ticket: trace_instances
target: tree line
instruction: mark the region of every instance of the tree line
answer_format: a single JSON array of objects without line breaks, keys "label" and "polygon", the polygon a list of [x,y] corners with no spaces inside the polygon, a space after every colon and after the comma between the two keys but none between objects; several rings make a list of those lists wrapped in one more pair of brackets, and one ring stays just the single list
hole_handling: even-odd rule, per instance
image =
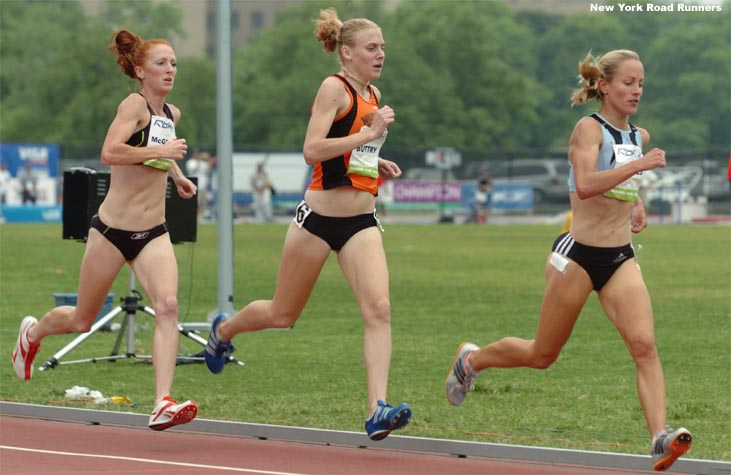
[{"label": "tree line", "polygon": [[[448,146],[487,157],[497,152],[528,150],[546,151],[565,148],[575,121],[597,106],[570,108],[569,96],[577,84],[577,64],[590,50],[595,56],[612,49],[625,48],[637,51],[644,62],[646,79],[642,104],[633,122],[651,131],[652,144],[673,152],[695,152],[727,158],[731,141],[731,1],[724,1],[721,12],[601,13],[582,11],[565,15],[535,11],[515,11],[502,0],[406,0],[389,10],[382,0],[306,0],[281,12],[274,27],[262,31],[252,43],[233,51],[233,137],[235,150],[301,150],[311,103],[323,77],[339,70],[335,55],[323,53],[313,36],[314,20],[322,8],[334,6],[342,19],[364,16],[376,21],[383,29],[387,53],[384,71],[377,83],[383,94],[382,102],[394,108],[398,118],[389,131],[388,147],[405,152]],[[186,35],[181,26],[185,3],[108,2],[97,16],[86,16],[77,2],[5,0],[0,11],[0,142],[49,142],[61,144],[64,157],[85,149],[95,157],[120,100],[137,85],[120,73],[108,46],[113,31],[124,26],[146,38]],[[168,99],[184,112],[177,131],[193,148],[216,149],[216,59],[179,56],[176,84]]]}]

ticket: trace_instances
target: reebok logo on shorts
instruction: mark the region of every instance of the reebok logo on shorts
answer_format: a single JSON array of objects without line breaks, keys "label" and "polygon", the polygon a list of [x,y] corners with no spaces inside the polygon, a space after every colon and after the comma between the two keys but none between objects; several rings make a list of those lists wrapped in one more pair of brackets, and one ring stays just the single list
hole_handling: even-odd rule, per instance
[{"label": "reebok logo on shorts", "polygon": [[141,232],[137,233],[133,233],[130,237],[131,240],[143,240],[147,238],[150,234],[150,232]]},{"label": "reebok logo on shorts", "polygon": [[628,258],[627,257],[624,253],[620,252],[619,254],[612,262],[616,264],[624,261]]}]

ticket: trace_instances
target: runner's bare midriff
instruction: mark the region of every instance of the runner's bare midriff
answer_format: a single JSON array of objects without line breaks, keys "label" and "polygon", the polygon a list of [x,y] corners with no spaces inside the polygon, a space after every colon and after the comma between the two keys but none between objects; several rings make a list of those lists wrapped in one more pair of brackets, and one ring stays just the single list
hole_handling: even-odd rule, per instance
[{"label": "runner's bare midriff", "polygon": [[375,197],[367,191],[359,190],[349,186],[343,186],[328,190],[307,190],[304,198],[307,203],[308,207],[317,213],[324,216],[341,217],[347,217],[372,212],[375,207]]}]

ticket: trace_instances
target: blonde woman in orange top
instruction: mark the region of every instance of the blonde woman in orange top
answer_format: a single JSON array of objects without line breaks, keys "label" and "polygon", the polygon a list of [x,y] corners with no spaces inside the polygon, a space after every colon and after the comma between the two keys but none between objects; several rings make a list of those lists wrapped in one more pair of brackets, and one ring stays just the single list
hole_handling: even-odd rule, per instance
[{"label": "blonde woman in orange top", "polygon": [[255,300],[227,320],[223,314],[214,320],[205,354],[208,367],[215,374],[223,370],[230,341],[236,334],[271,328],[289,328],[300,317],[325,262],[332,251],[336,253],[341,269],[352,289],[359,306],[365,326],[363,353],[367,379],[369,415],[364,428],[372,440],[382,440],[394,430],[408,425],[412,410],[406,402],[392,407],[386,401],[391,352],[391,317],[388,270],[376,211],[377,180],[379,176],[389,179],[401,176],[401,169],[393,162],[380,158],[379,153],[395,114],[392,108],[380,104],[381,92],[369,82],[380,77],[385,58],[385,43],[379,26],[367,19],[352,19],[341,23],[334,8],[321,11],[314,34],[326,52],[337,52],[341,67],[340,72],[324,79],[314,100],[304,145],[304,159],[313,169],[312,181],[296,211],[286,236],[273,300]]}]

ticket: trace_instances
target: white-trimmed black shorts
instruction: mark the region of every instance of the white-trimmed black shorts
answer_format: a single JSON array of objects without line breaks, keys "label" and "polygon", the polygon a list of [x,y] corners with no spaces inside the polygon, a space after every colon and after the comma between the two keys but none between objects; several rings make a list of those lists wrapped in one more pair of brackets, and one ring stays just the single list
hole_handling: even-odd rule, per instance
[{"label": "white-trimmed black shorts", "polygon": [[585,245],[578,242],[567,232],[562,234],[555,240],[552,250],[574,261],[587,272],[592,282],[594,290],[599,291],[609,280],[617,269],[626,261],[636,256],[630,243],[619,247],[597,247]]}]

